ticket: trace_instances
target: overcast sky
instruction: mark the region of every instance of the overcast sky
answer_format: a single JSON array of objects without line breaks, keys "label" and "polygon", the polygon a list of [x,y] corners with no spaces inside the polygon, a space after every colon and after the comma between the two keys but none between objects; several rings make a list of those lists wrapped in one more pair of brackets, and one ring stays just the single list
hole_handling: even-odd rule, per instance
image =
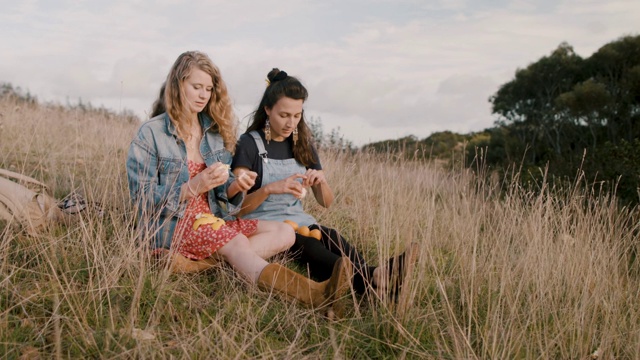
[{"label": "overcast sky", "polygon": [[257,104],[264,89],[266,73],[274,66],[300,78],[311,94],[305,108],[306,114],[322,120],[325,132],[338,127],[341,134],[358,146],[369,142],[411,135],[423,138],[436,131],[448,130],[465,133],[493,126],[488,99],[504,83],[513,78],[515,71],[549,53],[565,40],[583,57],[588,57],[601,46],[622,36],[640,34],[640,0],[475,0],[323,0],[250,0],[207,1],[74,0],[66,1],[0,0],[0,80],[29,91],[41,101],[77,103],[78,99],[115,110],[128,109],[145,119],[161,84],[177,56],[185,50],[200,50],[207,53],[220,68],[229,87],[243,130],[248,116]]}]

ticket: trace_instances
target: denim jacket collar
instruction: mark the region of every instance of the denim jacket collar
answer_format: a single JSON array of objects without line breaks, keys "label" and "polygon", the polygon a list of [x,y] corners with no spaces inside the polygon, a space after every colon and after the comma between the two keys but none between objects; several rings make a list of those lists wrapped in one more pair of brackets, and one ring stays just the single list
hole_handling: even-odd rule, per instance
[{"label": "denim jacket collar", "polygon": [[[208,131],[213,125],[213,121],[205,112],[199,112],[198,115],[198,119],[202,127],[204,132]],[[177,130],[174,124],[170,119],[169,115],[166,112],[162,115],[165,122],[167,133],[172,135],[177,138],[178,137]]]}]

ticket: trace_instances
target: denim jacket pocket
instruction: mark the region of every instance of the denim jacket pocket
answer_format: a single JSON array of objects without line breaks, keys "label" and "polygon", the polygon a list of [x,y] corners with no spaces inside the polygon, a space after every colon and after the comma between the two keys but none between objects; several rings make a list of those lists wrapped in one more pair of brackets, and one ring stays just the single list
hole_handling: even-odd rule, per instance
[{"label": "denim jacket pocket", "polygon": [[232,161],[232,156],[230,152],[228,150],[224,149],[218,149],[220,150],[211,151],[207,154],[203,154],[203,158],[208,159],[210,160],[208,161],[207,162],[207,166],[211,166],[213,164],[217,162],[220,162],[224,164],[230,165]]},{"label": "denim jacket pocket", "polygon": [[217,160],[224,164],[230,165],[232,161],[232,156],[230,152],[225,149],[224,150],[216,152],[215,156],[219,159]]},{"label": "denim jacket pocket", "polygon": [[175,159],[164,158],[160,158],[158,166],[158,174],[159,178],[158,180],[160,185],[167,185],[171,186],[177,183],[179,176],[181,170],[183,166],[182,161]]}]

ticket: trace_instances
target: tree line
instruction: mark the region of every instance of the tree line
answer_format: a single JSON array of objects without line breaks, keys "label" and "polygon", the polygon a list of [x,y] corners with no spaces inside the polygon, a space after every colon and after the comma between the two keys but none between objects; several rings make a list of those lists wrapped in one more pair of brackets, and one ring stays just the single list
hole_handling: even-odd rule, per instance
[{"label": "tree line", "polygon": [[478,133],[456,134],[448,131],[433,134],[422,141],[412,137],[369,144],[363,148],[375,151],[403,151],[406,156],[416,158],[424,157],[453,159],[456,148],[464,147],[463,158],[467,166],[475,166],[480,159],[483,165],[502,172],[515,167],[520,169],[519,176],[523,182],[533,181],[544,173],[542,168],[555,179],[573,180],[579,173],[590,185],[597,184],[604,189],[614,192],[623,203],[638,203],[640,195],[639,185],[640,179],[640,36],[629,35],[608,43],[586,58],[580,57],[568,43],[562,43],[548,55],[516,71],[513,79],[499,87],[498,91],[489,99],[495,119],[494,126]]}]

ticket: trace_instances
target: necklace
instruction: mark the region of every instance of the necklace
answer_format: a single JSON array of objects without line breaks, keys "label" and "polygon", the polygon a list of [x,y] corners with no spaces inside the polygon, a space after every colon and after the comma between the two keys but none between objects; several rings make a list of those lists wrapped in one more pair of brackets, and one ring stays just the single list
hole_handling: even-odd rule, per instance
[{"label": "necklace", "polygon": [[191,136],[191,138],[187,141],[185,142],[188,150],[199,150],[199,146],[201,141],[201,136]]},{"label": "necklace", "polygon": [[199,147],[202,137],[202,130],[199,123],[196,121],[196,125],[190,127],[188,132],[190,136],[185,142],[187,150],[194,153],[199,153]]}]

